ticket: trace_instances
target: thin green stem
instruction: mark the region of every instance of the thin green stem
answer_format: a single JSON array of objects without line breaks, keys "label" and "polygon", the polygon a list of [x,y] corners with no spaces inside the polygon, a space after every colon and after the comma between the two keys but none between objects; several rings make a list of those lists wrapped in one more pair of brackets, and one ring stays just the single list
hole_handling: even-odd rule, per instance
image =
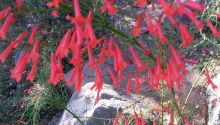
[{"label": "thin green stem", "polygon": [[77,115],[72,112],[67,108],[64,109],[67,111],[75,118],[79,121],[81,125],[85,125],[84,124]]}]

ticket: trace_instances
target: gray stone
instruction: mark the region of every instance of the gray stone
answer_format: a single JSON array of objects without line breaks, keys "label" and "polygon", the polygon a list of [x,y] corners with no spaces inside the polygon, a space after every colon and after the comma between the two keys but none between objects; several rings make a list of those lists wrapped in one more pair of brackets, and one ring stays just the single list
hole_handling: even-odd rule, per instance
[{"label": "gray stone", "polygon": [[208,110],[208,116],[209,114],[208,121],[208,125],[220,125],[220,74],[218,74],[217,77],[213,78],[213,81],[215,85],[217,85],[218,88],[214,90],[213,90],[211,86],[209,85],[207,89],[207,94]]},{"label": "gray stone", "polygon": [[[134,110],[137,112],[144,111],[151,106],[151,107],[156,105],[156,102],[152,100],[149,100],[149,98],[144,98],[142,101],[141,98],[145,97],[137,94],[132,94],[129,96],[125,94],[121,94],[124,92],[116,91],[111,85],[105,84],[104,83],[103,88],[100,94],[100,99],[97,103],[96,100],[97,91],[92,91],[90,88],[94,83],[95,82],[92,82],[85,84],[82,88],[80,93],[74,93],[71,98],[67,106],[67,107],[71,112],[75,114],[83,121],[85,125],[107,125],[112,124],[113,120],[115,117],[117,113],[118,108],[120,108],[124,109],[123,113],[129,114],[133,114]],[[59,123],[56,124],[60,125],[80,125],[80,124],[68,111],[64,111]],[[135,103],[137,104],[133,106],[129,106],[133,104]],[[103,118],[101,119],[96,119],[98,118]]]}]

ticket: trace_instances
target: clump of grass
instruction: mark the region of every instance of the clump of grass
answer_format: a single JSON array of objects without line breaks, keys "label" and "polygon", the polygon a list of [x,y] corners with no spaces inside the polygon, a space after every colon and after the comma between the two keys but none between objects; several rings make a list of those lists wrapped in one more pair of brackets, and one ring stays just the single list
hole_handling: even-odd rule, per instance
[{"label": "clump of grass", "polygon": [[25,98],[26,104],[26,106],[19,111],[23,113],[21,114],[20,120],[24,121],[29,124],[39,124],[42,119],[50,119],[51,115],[50,113],[56,113],[60,111],[62,111],[66,108],[68,97],[68,93],[65,89],[63,85],[64,84],[61,84],[57,86],[53,86],[47,83],[48,78],[49,74],[49,66],[45,66],[45,68],[41,68],[41,71],[38,71],[40,72],[36,74],[37,80],[34,84],[34,86],[32,90],[29,95]]}]

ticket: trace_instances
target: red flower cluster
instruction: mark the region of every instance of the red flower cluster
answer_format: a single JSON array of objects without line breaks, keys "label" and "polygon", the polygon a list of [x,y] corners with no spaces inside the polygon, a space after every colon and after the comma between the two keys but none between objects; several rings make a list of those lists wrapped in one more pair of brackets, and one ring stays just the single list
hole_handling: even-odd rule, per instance
[{"label": "red flower cluster", "polygon": [[54,9],[51,13],[54,17],[58,17],[58,11],[60,7],[60,2],[61,4],[62,0],[52,0],[52,1],[47,3],[47,5],[49,8],[54,7],[55,7],[55,11]]},{"label": "red flower cluster", "polygon": [[[31,60],[33,65],[31,70],[27,77],[27,80],[33,81],[34,79],[34,77],[40,57],[39,50],[38,51],[40,42],[41,41],[37,40],[34,45],[32,51],[28,51],[23,54],[16,65],[15,68],[12,69],[11,72],[12,73],[11,78],[15,78],[18,83],[21,79],[22,74],[24,73],[25,67],[29,60],[30,58]],[[6,59],[13,49],[17,47],[24,39],[28,34],[28,33],[29,32],[25,31],[21,33],[16,40],[12,41],[8,46],[0,55],[0,60],[1,62],[5,62]],[[14,15],[15,14],[11,13],[9,15],[2,26],[1,30],[0,31],[0,37],[4,40],[6,39],[6,35],[10,25],[15,19],[14,20]],[[33,29],[28,40],[28,43],[32,44],[34,43],[36,34],[39,28],[39,25],[36,25]],[[11,8],[9,7],[0,12],[1,17],[3,18],[10,12]]]}]

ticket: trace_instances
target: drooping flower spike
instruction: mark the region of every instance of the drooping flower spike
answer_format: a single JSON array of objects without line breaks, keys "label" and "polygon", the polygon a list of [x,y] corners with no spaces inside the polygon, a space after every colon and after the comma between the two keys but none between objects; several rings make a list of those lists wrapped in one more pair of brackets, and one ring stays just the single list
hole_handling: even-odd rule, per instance
[{"label": "drooping flower spike", "polygon": [[117,13],[117,9],[114,4],[115,4],[115,1],[117,0],[104,0],[104,4],[101,8],[101,12],[104,13],[106,11],[108,11],[109,15],[113,16],[114,15]]},{"label": "drooping flower spike", "polygon": [[10,12],[12,8],[10,7],[8,7],[0,11],[0,20],[1,20],[5,17],[6,17],[9,12]]},{"label": "drooping flower spike", "polygon": [[5,21],[2,26],[0,30],[0,37],[3,41],[4,40],[6,39],[6,35],[8,31],[9,27],[14,20],[15,22],[14,15],[15,14],[11,13],[10,14]]},{"label": "drooping flower spike", "polygon": [[137,21],[131,32],[133,35],[137,37],[138,36],[141,34],[141,26],[143,15],[144,14],[139,14],[138,17]]},{"label": "drooping flower spike", "polygon": [[34,43],[36,35],[37,35],[37,32],[40,27],[39,23],[38,25],[35,25],[32,30],[32,31],[28,40],[28,43],[32,45]]}]

